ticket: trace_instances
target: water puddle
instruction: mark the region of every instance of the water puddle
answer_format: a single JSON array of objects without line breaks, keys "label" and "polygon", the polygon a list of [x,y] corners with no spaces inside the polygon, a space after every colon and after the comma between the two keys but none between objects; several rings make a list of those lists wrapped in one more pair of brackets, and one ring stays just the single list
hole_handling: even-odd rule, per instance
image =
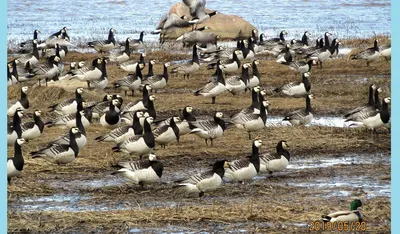
[{"label": "water puddle", "polygon": [[[329,116],[323,116],[319,117],[315,116],[313,120],[307,125],[305,126],[314,126],[333,127],[337,127],[341,128],[348,127],[355,127],[353,126],[349,126],[352,124],[344,121],[346,120],[341,117]],[[291,126],[290,122],[286,121],[282,121],[284,117],[276,116],[268,116],[266,125],[267,127],[282,126]]]}]

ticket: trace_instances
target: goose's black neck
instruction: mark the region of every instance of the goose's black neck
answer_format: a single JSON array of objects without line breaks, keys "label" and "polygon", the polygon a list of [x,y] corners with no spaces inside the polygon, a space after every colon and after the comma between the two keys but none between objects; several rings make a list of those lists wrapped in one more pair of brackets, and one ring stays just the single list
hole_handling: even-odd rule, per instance
[{"label": "goose's black neck", "polygon": [[34,118],[35,125],[37,125],[41,133],[43,132],[44,127],[44,123],[41,119],[39,115],[38,117],[35,113],[33,118]]},{"label": "goose's black neck", "polygon": [[149,115],[155,119],[156,119],[156,111],[154,107],[154,102],[152,100],[148,100],[148,106],[147,108]]},{"label": "goose's black neck", "polygon": [[13,129],[16,131],[18,138],[21,138],[22,133],[21,124],[21,120],[19,116],[17,111],[16,111],[13,117]]},{"label": "goose's black neck", "polygon": [[26,93],[22,91],[22,90],[21,88],[21,93],[19,102],[20,102],[22,106],[26,109],[28,109],[30,104],[28,99]]},{"label": "goose's black neck", "polygon": [[132,127],[134,131],[135,136],[136,135],[142,135],[143,133],[143,127],[141,126],[139,116],[138,118],[137,113],[135,113],[132,124]]},{"label": "goose's black neck", "polygon": [[37,30],[34,30],[33,40],[37,39],[36,40],[38,39],[38,34]]},{"label": "goose's black neck", "polygon": [[197,52],[197,47],[195,44],[193,47],[193,53],[192,62],[195,63],[200,64],[199,59]]},{"label": "goose's black neck", "polygon": [[139,65],[140,64],[137,64],[135,73],[136,77],[142,80],[142,74],[141,69]]},{"label": "goose's black neck", "polygon": [[86,132],[84,127],[82,123],[82,116],[79,110],[78,112],[77,110],[76,114],[75,119],[76,117],[76,127],[80,130],[81,134],[85,135],[86,137]]},{"label": "goose's black neck", "polygon": [[150,61],[149,63],[148,72],[147,76],[149,77],[154,76],[153,69],[153,65]]},{"label": "goose's black neck", "polygon": [[260,116],[263,121],[264,125],[265,124],[267,119],[267,115],[266,108],[262,102],[260,105]]},{"label": "goose's black neck", "polygon": [[283,30],[280,34],[279,38],[281,41],[285,41],[284,34]]},{"label": "goose's black neck", "polygon": [[163,76],[165,79],[167,83],[168,81],[169,76],[168,73],[168,69],[165,63],[164,65]]},{"label": "goose's black neck", "polygon": [[329,37],[327,33],[326,32],[324,36],[325,43],[325,47],[323,48],[328,49],[329,49],[330,46]]},{"label": "goose's black neck", "polygon": [[129,57],[131,53],[131,51],[129,47],[129,40],[127,37],[125,44],[125,49],[124,51]]},{"label": "goose's black neck", "polygon": [[254,166],[257,172],[258,173],[260,169],[260,162],[259,153],[259,149],[253,142],[252,149],[252,155],[249,160]]},{"label": "goose's black neck", "polygon": [[150,161],[150,165],[153,169],[156,174],[157,174],[157,176],[161,178],[163,171],[163,166],[161,162],[157,161]]},{"label": "goose's black neck", "polygon": [[307,95],[306,98],[306,111],[309,112],[307,113],[312,112],[311,101],[310,97]]},{"label": "goose's black neck", "polygon": [[380,101],[379,98],[379,93],[378,89],[379,89],[378,87],[375,91],[374,96],[375,101],[375,105],[376,109],[381,109],[382,106]]},{"label": "goose's black neck", "polygon": [[155,145],[154,136],[152,132],[150,124],[149,124],[146,119],[144,122],[144,137],[143,135],[146,145],[150,148],[154,148]]},{"label": "goose's black neck", "polygon": [[175,122],[174,117],[172,117],[170,121],[170,125],[169,123],[170,126],[173,130],[178,142],[179,142],[179,135],[180,137],[179,133],[179,129]]},{"label": "goose's black neck", "polygon": [[144,31],[143,30],[140,34],[139,39],[140,42],[143,42]]},{"label": "goose's black neck", "polygon": [[380,112],[380,117],[383,123],[388,123],[390,119],[390,113],[388,109],[388,103],[385,102],[385,99],[383,99],[382,103],[381,114]]},{"label": "goose's black neck", "polygon": [[258,94],[253,88],[252,93],[252,102],[251,107],[256,108],[260,107],[259,106]]},{"label": "goose's black neck", "polygon": [[368,105],[373,106],[375,104],[374,101],[374,90],[372,85],[370,85],[369,90],[369,92]]},{"label": "goose's black neck", "polygon": [[149,90],[147,88],[148,85],[145,85],[143,88],[142,100],[144,107],[148,108],[149,98]]},{"label": "goose's black neck", "polygon": [[290,154],[288,150],[287,152],[287,150],[283,148],[282,143],[283,142],[280,142],[277,144],[276,151],[279,155],[283,155],[289,162],[290,160]]},{"label": "goose's black neck", "polygon": [[306,78],[305,74],[303,74],[302,79],[302,81],[304,85],[307,92],[309,92],[311,88],[311,84],[307,77]]},{"label": "goose's black neck", "polygon": [[114,32],[113,34],[112,29],[110,29],[108,37],[108,41],[112,42],[115,46],[116,44],[115,37],[114,36]]},{"label": "goose's black neck", "polygon": [[309,45],[308,42],[308,38],[306,33],[304,33],[302,37],[302,40],[301,40],[304,45],[308,46]]},{"label": "goose's black neck", "polygon": [[261,77],[259,71],[258,72],[258,67],[255,61],[253,61],[252,66],[253,77],[254,76],[255,76],[259,78]]},{"label": "goose's black neck", "polygon": [[220,67],[219,66],[218,64],[217,67],[217,72],[216,70],[217,76],[217,81],[222,84],[225,85],[225,79],[224,79],[222,71]]},{"label": "goose's black neck", "polygon": [[249,81],[249,75],[248,68],[242,67],[242,70],[241,79],[244,83],[245,84],[247,85]]},{"label": "goose's black neck", "polygon": [[221,127],[224,131],[226,128],[226,124],[224,120],[215,116],[214,115],[214,119],[215,123],[217,123],[220,127],[221,125]]},{"label": "goose's black neck", "polygon": [[196,118],[194,116],[187,112],[186,108],[183,109],[182,119],[184,119],[188,121],[196,121]]},{"label": "goose's black neck", "polygon": [[79,148],[76,141],[76,137],[74,133],[73,133],[71,129],[69,135],[69,145],[74,152],[75,156],[76,157],[77,157],[79,152]]},{"label": "goose's black neck", "polygon": [[77,91],[79,90],[76,90],[75,93],[75,101],[78,103],[83,101],[82,95]]},{"label": "goose's black neck", "polygon": [[14,162],[14,166],[18,171],[22,171],[24,164],[24,159],[22,154],[21,145],[18,144],[17,139],[14,144],[14,156],[13,160]]},{"label": "goose's black neck", "polygon": [[39,60],[39,54],[37,46],[37,41],[36,44],[34,41],[33,43],[33,51],[32,55],[38,60]]},{"label": "goose's black neck", "polygon": [[222,178],[223,178],[225,171],[224,166],[225,162],[226,161],[222,160],[220,161],[219,161],[215,163],[214,162],[213,168],[213,172],[217,174]]},{"label": "goose's black neck", "polygon": [[234,51],[233,56],[233,62],[234,60],[237,64],[238,68],[240,68],[241,64],[241,63],[236,53],[236,51]]}]

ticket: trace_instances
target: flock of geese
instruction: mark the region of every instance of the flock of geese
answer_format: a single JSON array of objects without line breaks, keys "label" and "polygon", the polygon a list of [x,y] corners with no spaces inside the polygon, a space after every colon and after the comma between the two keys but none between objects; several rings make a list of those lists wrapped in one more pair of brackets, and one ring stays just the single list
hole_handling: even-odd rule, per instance
[{"label": "flock of geese", "polygon": [[[297,83],[284,84],[273,91],[292,98],[305,98],[305,107],[287,114],[282,121],[289,121],[293,126],[308,125],[313,119],[311,84],[309,80],[312,66],[316,64],[322,69],[323,62],[338,55],[340,42],[337,38],[331,39],[332,34],[327,32],[312,45],[309,39],[311,34],[307,31],[300,40],[286,40],[287,31],[283,30],[278,38],[266,39],[264,34],[259,35],[255,28],[249,38],[239,39],[235,48],[225,48],[218,46],[216,40],[206,36],[207,26],[198,29],[197,24],[203,23],[218,12],[204,13],[205,0],[182,0],[190,9],[190,16],[165,15],[152,33],[160,33],[160,39],[163,43],[163,35],[177,27],[192,27],[192,31],[178,37],[177,41],[181,41],[192,49],[192,59],[186,63],[178,65],[169,70],[171,62],[165,62],[162,74],[153,74],[154,60],[145,61],[146,53],[141,53],[138,61],[131,57],[137,50],[145,48],[143,38],[146,32],[141,32],[138,39],[125,38],[122,50],[115,38],[116,29],[110,28],[107,39],[90,42],[86,45],[102,55],[89,62],[83,61],[71,62],[68,70],[64,70],[63,60],[68,55],[68,47],[72,45],[66,26],[43,41],[38,39],[39,30],[35,30],[33,39],[20,44],[20,53],[24,53],[8,63],[8,85],[23,84],[46,85],[50,82],[66,81],[76,79],[86,82],[88,89],[104,89],[108,86],[107,67],[115,65],[130,74],[112,83],[114,89],[133,96],[136,91],[142,91],[142,98],[124,105],[123,97],[118,94],[107,94],[99,101],[89,101],[84,98],[85,89],[80,87],[75,90],[75,96],[49,107],[48,112],[58,116],[52,119],[43,120],[41,110],[33,110],[33,121],[22,122],[25,112],[32,109],[28,96],[29,86],[21,86],[20,99],[9,103],[7,115],[13,119],[8,122],[7,146],[14,146],[14,156],[7,159],[8,181],[21,174],[24,164],[21,146],[28,141],[32,141],[41,136],[45,128],[58,126],[68,128],[67,132],[38,150],[29,154],[34,158],[42,158],[54,164],[63,165],[73,162],[90,139],[86,132],[89,126],[97,122],[110,132],[92,139],[100,142],[114,142],[113,151],[139,156],[141,160],[119,162],[120,169],[112,174],[119,174],[130,179],[141,186],[159,181],[163,173],[163,163],[156,158],[155,148],[158,144],[161,150],[169,144],[181,141],[182,136],[193,133],[212,146],[215,139],[223,136],[225,131],[231,127],[236,127],[247,131],[249,139],[253,139],[250,133],[265,129],[269,111],[269,104],[266,90],[260,87],[261,75],[258,70],[259,61],[254,57],[258,54],[269,54],[276,57],[276,62],[301,75],[302,79]],[[182,74],[184,79],[196,73],[203,64],[215,72],[204,86],[195,91],[193,95],[208,97],[215,105],[217,96],[227,91],[235,95],[249,90],[251,94],[251,104],[228,118],[224,118],[224,114],[218,111],[210,118],[206,119],[193,116],[193,107],[187,106],[182,110],[182,114],[165,119],[157,119],[155,105],[156,95],[152,93],[165,89],[168,84],[169,73]],[[275,152],[260,154],[259,150],[263,142],[256,138],[252,143],[251,156],[231,161],[223,160],[216,161],[210,170],[176,181],[174,185],[201,196],[222,186],[224,178],[241,182],[252,180],[257,174],[283,171],[288,166],[290,159],[289,144],[285,139],[277,142]],[[391,97],[378,98],[383,89],[371,83],[367,104],[356,108],[345,115],[346,121],[351,121],[373,130],[383,127],[390,129],[390,113],[388,107]],[[374,40],[372,47],[362,51],[350,58],[367,61],[367,66],[381,57],[390,59],[390,45],[378,46],[378,40]],[[340,213],[341,217],[336,217],[334,213],[323,218],[328,221],[349,220],[361,220],[361,215],[355,215],[362,201],[358,201],[351,205],[352,211]],[[142,70],[147,66],[148,70],[147,74]],[[239,71],[240,75],[231,74]]]}]

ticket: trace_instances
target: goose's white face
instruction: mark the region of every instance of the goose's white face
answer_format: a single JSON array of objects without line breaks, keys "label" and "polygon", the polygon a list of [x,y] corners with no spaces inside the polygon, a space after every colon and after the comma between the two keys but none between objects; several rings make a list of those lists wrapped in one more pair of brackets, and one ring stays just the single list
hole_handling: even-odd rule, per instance
[{"label": "goose's white face", "polygon": [[86,64],[85,63],[84,61],[81,61],[78,63],[78,67],[82,67]]},{"label": "goose's white face", "polygon": [[55,55],[54,60],[55,62],[59,62],[60,61],[60,57],[56,56]]},{"label": "goose's white face", "polygon": [[257,61],[256,59],[254,62],[255,65],[258,65],[259,63],[258,59]]},{"label": "goose's white face", "polygon": [[263,90],[260,91],[262,92],[260,92],[262,96],[266,96],[267,92],[264,88]]},{"label": "goose's white face", "polygon": [[371,86],[373,90],[376,90],[376,85],[374,84]]},{"label": "goose's white face", "polygon": [[285,45],[289,48],[291,48],[291,44],[289,43]]},{"label": "goose's white face", "polygon": [[230,167],[230,163],[227,161],[225,161],[224,164],[224,168],[229,168]]},{"label": "goose's white face", "polygon": [[36,40],[35,38],[33,41],[34,44],[37,44],[38,42],[37,38]]},{"label": "goose's white face", "polygon": [[40,32],[37,28],[35,31],[37,34],[40,33]]},{"label": "goose's white face", "polygon": [[331,36],[332,34],[328,32],[324,34],[327,36]]},{"label": "goose's white face", "polygon": [[142,56],[145,57],[146,55],[146,53],[142,53]]},{"label": "goose's white face", "polygon": [[383,91],[381,87],[380,86],[377,90],[378,93],[381,93]]},{"label": "goose's white face", "polygon": [[111,30],[112,33],[115,33],[116,31],[113,27]]},{"label": "goose's white face", "polygon": [[189,106],[187,107],[186,108],[186,112],[191,113],[193,111],[193,107]]},{"label": "goose's white face", "polygon": [[141,111],[137,111],[136,114],[137,117],[139,118],[143,117],[143,112]]},{"label": "goose's white face", "polygon": [[219,65],[219,68],[222,69],[225,67],[223,65]]},{"label": "goose's white face", "polygon": [[308,96],[311,100],[312,99],[314,98],[313,95],[313,94],[309,94]]},{"label": "goose's white face", "polygon": [[41,111],[39,110],[37,110],[33,113],[37,116],[41,116]]},{"label": "goose's white face", "polygon": [[85,116],[85,111],[83,110],[79,112],[81,115],[81,116]]},{"label": "goose's white face", "polygon": [[307,31],[306,34],[307,37],[310,37],[311,35],[312,34]]},{"label": "goose's white face", "polygon": [[168,62],[164,64],[165,67],[169,67],[170,65],[170,63]]},{"label": "goose's white face", "polygon": [[78,88],[77,91],[77,93],[82,94],[84,90],[82,89],[84,88]]},{"label": "goose's white face", "polygon": [[308,72],[304,73],[305,78],[306,77],[309,77],[310,76],[310,72]]},{"label": "goose's white face", "polygon": [[24,138],[20,138],[18,139],[17,140],[17,144],[20,145],[24,145],[22,144],[26,143],[26,140]]},{"label": "goose's white face", "polygon": [[12,64],[7,64],[8,68],[11,69],[12,68]]},{"label": "goose's white face", "polygon": [[128,36],[127,41],[130,42],[131,40],[130,36],[129,38]]},{"label": "goose's white face", "polygon": [[112,95],[108,94],[107,93],[106,98],[107,100],[111,100],[112,99]]},{"label": "goose's white face", "polygon": [[143,69],[144,68],[144,64],[142,63],[140,63],[139,66],[140,69]]},{"label": "goose's white face", "polygon": [[265,107],[269,106],[269,101],[263,101],[263,106]]},{"label": "goose's white face", "polygon": [[143,112],[143,117],[150,117],[149,113],[146,111],[147,112]]},{"label": "goose's white face", "polygon": [[248,64],[243,64],[243,66],[242,64],[243,68],[247,69],[249,67]]},{"label": "goose's white face", "polygon": [[385,103],[390,103],[391,102],[391,98],[387,97],[389,98],[386,98],[384,99]]},{"label": "goose's white face", "polygon": [[87,107],[87,102],[82,102],[82,107],[85,108]]},{"label": "goose's white face", "polygon": [[292,39],[291,43],[293,44],[297,42],[295,39]]},{"label": "goose's white face", "polygon": [[261,89],[260,86],[256,86],[252,89],[257,93],[259,93]]},{"label": "goose's white face", "polygon": [[28,90],[28,88],[29,87],[25,86],[21,88],[22,92],[26,94]]},{"label": "goose's white face", "polygon": [[18,108],[17,113],[20,119],[21,118],[22,118],[24,114],[23,110],[19,109]]},{"label": "goose's white face", "polygon": [[121,103],[119,101],[118,99],[113,99],[112,102],[113,105],[116,106]]},{"label": "goose's white face", "polygon": [[156,99],[154,95],[150,95],[149,98],[149,100],[154,101]]},{"label": "goose's white face", "polygon": [[255,140],[254,144],[258,149],[262,144],[262,140]]},{"label": "goose's white face", "polygon": [[78,128],[74,127],[73,129],[72,127],[72,133],[75,134],[76,134],[80,132]]},{"label": "goose's white face", "polygon": [[223,117],[223,113],[222,112],[218,112],[214,115],[218,118],[222,118]]},{"label": "goose's white face", "polygon": [[238,55],[241,55],[243,53],[241,52],[243,51],[237,50],[234,52]]},{"label": "goose's white face", "polygon": [[180,122],[182,120],[178,117],[173,117],[174,121],[176,122]]},{"label": "goose's white face", "polygon": [[154,118],[152,117],[147,117],[146,119],[149,124],[152,124],[154,120]]},{"label": "goose's white face", "polygon": [[150,60],[150,63],[153,65],[156,63],[155,60]]},{"label": "goose's white face", "polygon": [[149,153],[149,161],[155,161],[157,159],[156,156],[156,155],[151,153],[150,155]]},{"label": "goose's white face", "polygon": [[287,33],[284,29],[282,32],[283,35],[287,35]]},{"label": "goose's white face", "polygon": [[71,62],[70,64],[70,68],[75,68],[76,66],[76,62]]},{"label": "goose's white face", "polygon": [[282,141],[282,148],[285,148],[283,149],[288,148],[289,148],[289,144],[288,146],[287,141]]}]

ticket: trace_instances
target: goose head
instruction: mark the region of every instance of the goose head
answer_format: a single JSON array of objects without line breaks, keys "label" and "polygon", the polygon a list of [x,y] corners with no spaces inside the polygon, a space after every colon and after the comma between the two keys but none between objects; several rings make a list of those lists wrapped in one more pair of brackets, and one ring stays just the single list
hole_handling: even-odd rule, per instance
[{"label": "goose head", "polygon": [[26,141],[24,138],[18,138],[16,142],[17,142],[17,144],[21,146],[22,145],[27,142]]}]

